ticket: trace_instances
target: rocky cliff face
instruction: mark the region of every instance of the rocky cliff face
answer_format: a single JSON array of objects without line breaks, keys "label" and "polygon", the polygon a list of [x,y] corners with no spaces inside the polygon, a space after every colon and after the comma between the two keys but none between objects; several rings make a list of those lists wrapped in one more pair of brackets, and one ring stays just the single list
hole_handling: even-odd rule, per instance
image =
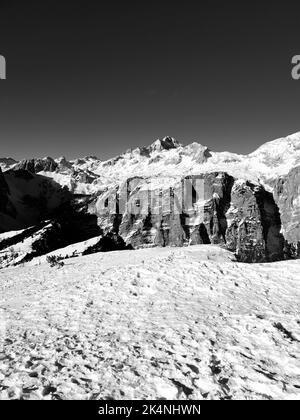
[{"label": "rocky cliff face", "polygon": [[282,225],[282,232],[286,241],[286,253],[296,257],[300,257],[300,167],[298,166],[289,172],[288,175],[283,176],[276,180],[274,184],[274,198],[278,206],[280,212]]},{"label": "rocky cliff face", "polygon": [[[296,194],[293,201],[286,199],[295,190],[296,174],[277,183],[276,203],[272,194],[264,189],[261,185],[235,179],[223,171],[182,177],[133,177],[120,186],[111,187],[96,196],[79,196],[71,201],[59,190],[51,192],[61,198],[51,225],[43,234],[42,239],[36,241],[40,249],[34,245],[34,251],[26,252],[26,259],[49,252],[59,247],[86,240],[100,235],[102,239],[85,251],[89,253],[115,249],[193,245],[202,244],[217,244],[234,252],[239,261],[250,262],[276,261],[291,256],[295,256],[295,251],[288,242],[294,240],[294,246],[298,238],[288,212],[294,215],[296,224],[298,215],[286,203],[294,203],[297,198]],[[49,184],[40,177],[21,170],[5,174],[12,184],[11,176],[14,180],[21,176],[22,185],[33,183],[35,187],[41,188],[40,181],[45,187]],[[25,203],[32,208],[32,214],[40,208],[37,198]],[[4,242],[5,249],[17,245],[18,235],[14,238]],[[1,190],[2,196],[7,197],[7,185],[2,174]],[[283,220],[285,224],[283,228],[284,237],[281,232],[281,221],[278,206],[283,213],[287,215]],[[43,198],[48,196],[44,190]],[[53,243],[52,236],[57,238]]]},{"label": "rocky cliff face", "polygon": [[262,186],[258,186],[247,182],[241,182],[237,181],[234,185],[231,194],[231,205],[226,214],[227,227],[226,232],[226,244],[227,248],[235,252],[239,260],[247,262],[258,261],[275,261],[283,258],[283,250],[284,242],[283,237],[280,232],[281,228],[281,224],[278,209],[273,199],[272,194],[268,193]]},{"label": "rocky cliff face", "polygon": [[[239,260],[248,262],[273,261],[282,258],[284,242],[280,232],[280,220],[277,206],[268,192],[263,187],[246,182],[238,182],[224,172],[189,176],[181,179],[176,178],[156,180],[141,178],[133,178],[121,189],[116,188],[106,192],[99,197],[97,203],[93,203],[89,209],[92,213],[97,213],[99,226],[106,232],[115,232],[123,239],[126,245],[135,248],[154,246],[179,246],[201,244],[219,244],[235,252]],[[128,204],[124,205],[127,200]]]}]

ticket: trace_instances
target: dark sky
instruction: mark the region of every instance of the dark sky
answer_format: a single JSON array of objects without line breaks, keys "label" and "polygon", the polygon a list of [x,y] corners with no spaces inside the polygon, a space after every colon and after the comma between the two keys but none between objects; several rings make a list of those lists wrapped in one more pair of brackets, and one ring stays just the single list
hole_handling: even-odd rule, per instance
[{"label": "dark sky", "polygon": [[212,150],[248,153],[266,141],[295,132],[300,130],[300,82],[291,78],[291,57],[300,53],[300,8],[296,2],[232,1],[128,1],[117,2],[61,1],[17,2],[11,0],[0,2],[0,53],[7,59],[7,80],[0,80],[0,156],[24,157],[65,155],[69,158],[94,154],[104,159],[136,146],[148,145],[157,138],[170,135],[185,144],[195,141],[208,145]]}]

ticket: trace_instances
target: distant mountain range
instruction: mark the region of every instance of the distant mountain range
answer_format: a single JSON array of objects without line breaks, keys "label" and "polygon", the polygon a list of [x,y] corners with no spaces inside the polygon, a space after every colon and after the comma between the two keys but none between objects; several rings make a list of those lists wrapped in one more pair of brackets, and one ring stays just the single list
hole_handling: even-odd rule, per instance
[{"label": "distant mountain range", "polygon": [[[105,162],[94,156],[69,161],[63,157],[55,159],[50,157],[26,159],[18,161],[12,158],[0,158],[0,267],[27,261],[50,252],[64,253],[61,248],[72,246],[72,255],[85,252],[96,252],[101,250],[158,246],[178,246],[203,243],[217,243],[231,250],[243,261],[268,261],[299,256],[300,228],[300,132],[292,135],[266,143],[249,155],[241,155],[228,152],[214,152],[207,147],[195,142],[184,147],[171,136],[157,140],[149,146],[132,149]],[[113,203],[119,207],[120,195],[120,184],[128,179],[132,181],[128,193],[128,199],[137,203],[144,199],[150,190],[159,197],[170,193],[171,206],[167,212],[159,200],[151,204],[156,208],[155,215],[151,207],[147,212],[136,209],[133,215],[128,209],[120,215],[108,205],[99,213],[99,202]],[[183,208],[181,216],[174,213],[175,196],[187,178],[194,185],[198,179],[204,184],[205,199],[193,198],[188,208]],[[80,247],[73,246],[80,242]]]}]

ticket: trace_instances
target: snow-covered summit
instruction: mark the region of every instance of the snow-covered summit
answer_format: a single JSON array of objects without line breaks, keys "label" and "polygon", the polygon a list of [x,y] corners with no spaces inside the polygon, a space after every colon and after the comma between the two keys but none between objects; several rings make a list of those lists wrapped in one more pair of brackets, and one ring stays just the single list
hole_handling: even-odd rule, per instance
[{"label": "snow-covered summit", "polygon": [[167,136],[162,139],[158,139],[147,148],[151,151],[149,152],[166,150],[175,149],[179,147],[182,146],[177,140],[172,137]]},{"label": "snow-covered summit", "polygon": [[300,151],[300,132],[297,132],[286,137],[279,138],[275,140],[267,142],[258,148],[257,150],[250,154],[250,156],[256,156],[262,153],[267,153],[276,156],[280,155],[278,154],[296,153]]},{"label": "snow-covered summit", "polygon": [[300,163],[300,132],[293,134],[288,136],[284,138],[280,138],[266,143],[261,146],[255,151],[249,155],[249,159],[254,159],[270,167],[277,168],[281,166],[284,168],[286,167],[290,169]]}]

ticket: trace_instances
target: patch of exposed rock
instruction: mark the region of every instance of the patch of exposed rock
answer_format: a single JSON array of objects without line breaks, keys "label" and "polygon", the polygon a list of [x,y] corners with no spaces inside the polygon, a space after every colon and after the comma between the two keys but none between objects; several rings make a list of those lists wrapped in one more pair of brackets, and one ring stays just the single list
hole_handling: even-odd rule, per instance
[{"label": "patch of exposed rock", "polygon": [[282,225],[282,232],[286,241],[286,254],[295,257],[300,257],[300,165],[290,171],[287,175],[280,177],[274,184],[274,198],[278,206],[280,212]]}]

